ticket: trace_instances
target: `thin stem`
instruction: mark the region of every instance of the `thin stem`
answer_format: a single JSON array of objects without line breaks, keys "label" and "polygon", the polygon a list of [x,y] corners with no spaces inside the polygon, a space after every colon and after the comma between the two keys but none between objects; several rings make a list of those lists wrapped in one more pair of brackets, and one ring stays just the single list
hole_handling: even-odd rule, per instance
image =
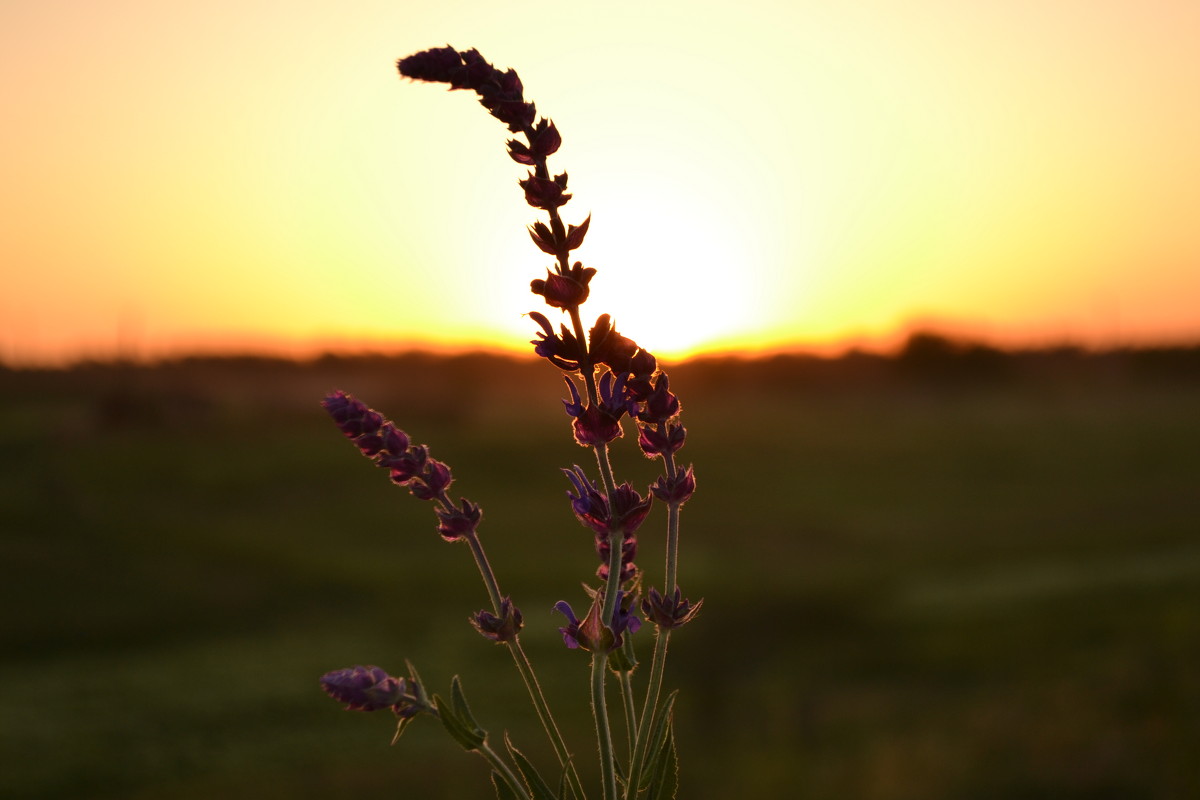
[{"label": "thin stem", "polygon": [[558,759],[560,764],[566,771],[568,781],[577,800],[585,800],[586,794],[570,753],[552,715],[537,679],[533,668],[517,637],[508,643],[518,670],[525,683],[536,711]]},{"label": "thin stem", "polygon": [[[560,764],[566,771],[568,780],[578,800],[585,800],[586,794],[570,753],[536,677],[536,673],[517,636],[508,643],[516,667],[523,681],[539,719]],[[501,614],[502,595],[495,575],[476,530],[463,536],[467,541],[488,593],[496,614]],[[449,508],[449,500],[443,496],[438,500]]]},{"label": "thin stem", "polygon": [[519,779],[508,765],[491,748],[485,740],[480,746],[477,751],[504,780],[519,797],[532,799],[523,782]]},{"label": "thin stem", "polygon": [[632,762],[630,766],[627,797],[631,799],[636,796],[636,788],[640,781],[640,777],[647,753],[649,736],[657,717],[658,705],[665,668],[670,629],[659,629],[657,633],[646,697],[633,750]]},{"label": "thin stem", "polygon": [[618,800],[616,787],[615,766],[612,740],[605,701],[605,688],[607,655],[601,652],[593,652],[591,669],[591,696],[599,750],[600,763],[603,782],[603,800]]},{"label": "thin stem", "polygon": [[634,702],[632,682],[631,677],[632,671],[627,670],[619,672],[620,688],[623,702],[626,733],[630,761],[632,759],[635,742],[633,736],[637,723],[636,711]]}]

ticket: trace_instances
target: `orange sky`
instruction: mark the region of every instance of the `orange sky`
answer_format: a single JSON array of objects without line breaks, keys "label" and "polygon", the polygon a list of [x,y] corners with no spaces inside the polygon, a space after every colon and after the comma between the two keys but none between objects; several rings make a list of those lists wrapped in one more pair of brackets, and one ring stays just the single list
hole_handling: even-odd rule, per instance
[{"label": "orange sky", "polygon": [[550,166],[569,172],[575,199],[563,210],[569,222],[593,212],[592,232],[578,256],[599,271],[586,312],[613,312],[621,330],[662,355],[706,348],[818,347],[848,340],[872,341],[921,321],[1003,342],[1067,340],[1096,345],[1200,338],[1200,4],[1192,0],[967,3],[951,0],[834,4],[812,0],[712,2],[409,2],[47,0],[0,6],[0,360],[22,364],[121,353],[141,357],[227,347],[278,350],[421,343],[523,346],[534,328],[521,314],[540,307],[527,284],[549,264],[523,231],[536,218],[515,184],[523,172],[504,155],[505,130],[467,95],[400,80],[393,60],[429,46],[478,47],[495,65],[519,69],[529,98],[559,125],[565,144]]}]

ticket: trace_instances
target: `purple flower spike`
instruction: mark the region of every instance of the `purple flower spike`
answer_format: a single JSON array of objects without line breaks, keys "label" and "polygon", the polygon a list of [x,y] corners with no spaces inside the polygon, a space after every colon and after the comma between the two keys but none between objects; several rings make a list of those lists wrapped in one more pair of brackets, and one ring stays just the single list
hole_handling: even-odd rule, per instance
[{"label": "purple flower spike", "polygon": [[346,710],[374,711],[390,707],[398,710],[406,704],[405,679],[390,676],[380,668],[375,666],[355,667],[328,672],[319,679],[323,690],[338,702],[346,703]]},{"label": "purple flower spike", "polygon": [[471,623],[480,634],[494,642],[500,643],[513,641],[523,626],[523,620],[521,612],[511,602],[510,598],[506,597],[502,600],[499,616],[483,609],[470,618]]}]

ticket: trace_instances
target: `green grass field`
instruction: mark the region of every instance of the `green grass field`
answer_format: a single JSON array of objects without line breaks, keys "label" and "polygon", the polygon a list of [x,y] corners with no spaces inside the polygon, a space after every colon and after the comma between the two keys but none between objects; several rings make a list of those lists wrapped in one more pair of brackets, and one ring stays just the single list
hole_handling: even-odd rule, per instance
[{"label": "green grass field", "polygon": [[[948,798],[1187,798],[1200,794],[1200,384],[1194,365],[1145,377],[1123,361],[1079,358],[953,375],[881,360],[687,364],[672,372],[691,437],[681,457],[695,462],[700,489],[684,510],[681,581],[688,596],[706,598],[702,615],[674,639],[667,683],[677,688],[683,800],[738,797],[885,800]],[[0,371],[0,750],[2,798],[490,798],[485,765],[453,745],[433,720],[419,720],[393,749],[389,716],[343,713],[316,685],[324,670],[370,662],[399,673],[410,658],[439,693],[459,673],[480,719],[498,737],[504,729],[548,771],[548,752],[507,654],[472,632],[466,617],[487,602],[467,550],[439,540],[430,508],[393,486],[342,438],[317,405],[325,391],[343,387],[386,413],[455,469],[455,490],[484,506],[483,536],[503,585],[526,614],[524,639],[586,776],[595,772],[586,693],[587,657],[562,648],[553,602],[578,599],[596,564],[588,532],[571,517],[560,468],[592,457],[570,441],[555,370],[543,364],[414,358],[329,359],[306,366],[246,359],[52,372]],[[651,584],[661,581],[662,509],[642,528],[640,561]],[[645,483],[655,473],[628,435],[615,454],[618,475]]]}]

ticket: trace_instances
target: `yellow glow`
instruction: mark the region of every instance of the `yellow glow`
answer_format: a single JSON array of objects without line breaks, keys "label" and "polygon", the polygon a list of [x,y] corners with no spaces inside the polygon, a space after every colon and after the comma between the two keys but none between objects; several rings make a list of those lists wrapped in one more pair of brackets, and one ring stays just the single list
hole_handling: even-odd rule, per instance
[{"label": "yellow glow", "polygon": [[117,0],[102,4],[12,3],[0,15],[0,222],[0,360],[21,362],[241,347],[298,353],[343,346],[525,347],[534,326],[522,315],[540,307],[527,285],[549,265],[523,230],[536,217],[516,188],[523,171],[503,154],[506,132],[466,94],[402,82],[392,70],[395,58],[434,45],[476,46],[499,66],[519,69],[529,97],[561,127],[565,144],[551,166],[572,176],[568,221],[594,214],[592,231],[577,257],[599,270],[585,316],[612,313],[621,331],[664,357],[735,348],[812,347],[886,336],[915,320],[940,320],[1006,342],[1065,339],[1101,344],[1198,337],[1200,284],[1200,60],[1200,4],[1185,0],[1132,4],[975,4],[941,0],[844,4],[751,0],[728,7],[675,0],[604,8],[535,0],[520,8],[464,0],[419,4],[374,0],[345,9],[319,2],[220,4]]}]

